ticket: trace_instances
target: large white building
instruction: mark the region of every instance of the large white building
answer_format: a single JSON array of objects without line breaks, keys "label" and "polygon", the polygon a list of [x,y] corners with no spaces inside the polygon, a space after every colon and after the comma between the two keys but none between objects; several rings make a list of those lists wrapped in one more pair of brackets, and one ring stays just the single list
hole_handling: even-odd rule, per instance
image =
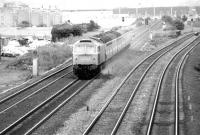
[{"label": "large white building", "polygon": [[46,26],[50,26],[63,23],[62,22],[62,12],[56,9],[52,10],[53,9],[34,8],[30,8],[30,7],[22,3],[15,3],[11,2],[13,3],[0,3],[0,27],[15,27],[17,26],[24,21],[26,21],[30,23],[31,25],[36,26],[42,26],[40,25]]}]

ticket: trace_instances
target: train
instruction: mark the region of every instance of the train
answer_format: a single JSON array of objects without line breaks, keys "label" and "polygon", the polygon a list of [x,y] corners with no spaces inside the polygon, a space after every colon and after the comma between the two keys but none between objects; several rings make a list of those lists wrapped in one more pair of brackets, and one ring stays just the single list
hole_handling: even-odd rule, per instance
[{"label": "train", "polygon": [[125,48],[130,45],[130,41],[132,36],[132,34],[130,31],[123,34],[120,33],[116,31],[109,31],[94,36],[86,39],[82,39],[78,41],[73,44],[72,54],[73,68],[73,72],[76,77],[83,79],[89,79],[93,77],[99,73],[105,66],[106,61],[107,61],[115,55]]}]

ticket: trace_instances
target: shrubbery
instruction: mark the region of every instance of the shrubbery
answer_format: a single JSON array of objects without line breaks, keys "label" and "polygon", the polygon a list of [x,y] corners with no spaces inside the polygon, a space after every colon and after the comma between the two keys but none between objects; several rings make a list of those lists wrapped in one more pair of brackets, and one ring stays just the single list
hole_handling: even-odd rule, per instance
[{"label": "shrubbery", "polygon": [[21,39],[18,39],[19,44],[22,46],[23,46],[28,44],[28,39],[23,38],[19,38]]},{"label": "shrubbery", "polygon": [[177,19],[173,21],[173,25],[178,29],[176,30],[183,30],[184,28],[184,23],[180,20]]},{"label": "shrubbery", "polygon": [[182,18],[181,18],[183,22],[187,21],[188,17],[185,15],[183,15]]},{"label": "shrubbery", "polygon": [[173,22],[173,20],[171,16],[163,15],[165,16],[162,16],[161,20],[166,23],[172,24]]},{"label": "shrubbery", "polygon": [[25,28],[26,27],[30,27],[32,25],[27,21],[22,21],[19,25],[18,23],[18,27]]},{"label": "shrubbery", "polygon": [[78,25],[74,25],[72,28],[71,34],[74,36],[78,36],[82,35],[83,31],[81,27]]},{"label": "shrubbery", "polygon": [[[69,46],[65,45],[61,45],[51,44],[53,45],[42,46],[37,49],[38,51],[37,53],[39,57],[39,66],[40,70],[44,71],[49,70],[54,67],[55,67],[60,64],[61,64],[67,60],[70,56],[71,58],[71,49]],[[18,68],[23,70],[27,70],[28,68],[32,66],[33,52],[30,52],[26,54],[20,57],[19,57],[12,62],[7,65],[7,68],[14,68],[12,67]]]},{"label": "shrubbery", "polygon": [[178,30],[183,30],[184,28],[184,24],[182,20],[177,18],[176,19],[172,19],[172,17],[168,16],[162,16],[162,21],[169,25],[171,25],[172,29],[173,27],[176,28]]},{"label": "shrubbery", "polygon": [[69,37],[72,32],[72,27],[74,26],[67,24],[69,23],[65,23],[61,25],[57,25],[53,26],[53,27],[51,31],[52,37],[52,41],[55,42],[55,41],[65,37]]},{"label": "shrubbery", "polygon": [[60,39],[69,37],[70,36],[81,36],[83,32],[93,31],[100,28],[100,26],[98,24],[91,20],[90,23],[78,24],[74,25],[68,24],[70,23],[65,23],[60,25],[56,25],[53,27],[51,32],[52,36],[52,41],[54,42]]},{"label": "shrubbery", "polygon": [[40,24],[36,27],[47,27],[47,25],[45,24]]},{"label": "shrubbery", "polygon": [[87,27],[87,31],[93,31],[100,28],[100,26],[92,20],[91,19],[90,23],[88,23]]},{"label": "shrubbery", "polygon": [[71,54],[71,50],[69,46],[65,45],[60,46],[58,45],[49,45],[47,46],[42,46],[38,48],[39,62],[39,66],[44,70],[48,70],[62,63],[68,58],[70,57],[72,53]]},{"label": "shrubbery", "polygon": [[144,19],[140,17],[141,18],[137,18],[133,24],[134,24],[138,27],[142,25],[143,25]]}]

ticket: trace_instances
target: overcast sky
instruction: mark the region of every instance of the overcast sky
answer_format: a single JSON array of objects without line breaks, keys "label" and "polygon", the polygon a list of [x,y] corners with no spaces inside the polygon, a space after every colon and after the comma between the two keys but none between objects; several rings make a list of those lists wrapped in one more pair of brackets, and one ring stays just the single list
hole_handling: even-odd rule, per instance
[{"label": "overcast sky", "polygon": [[194,3],[198,2],[198,4],[200,0],[17,0],[28,4],[32,7],[42,7],[43,4],[43,7],[48,8],[50,4],[52,8],[53,7],[57,6],[57,8],[70,10],[71,9],[111,9],[121,7],[128,7],[132,8],[136,7],[140,7],[159,6],[176,6],[181,4],[182,5],[186,5],[189,3]]}]

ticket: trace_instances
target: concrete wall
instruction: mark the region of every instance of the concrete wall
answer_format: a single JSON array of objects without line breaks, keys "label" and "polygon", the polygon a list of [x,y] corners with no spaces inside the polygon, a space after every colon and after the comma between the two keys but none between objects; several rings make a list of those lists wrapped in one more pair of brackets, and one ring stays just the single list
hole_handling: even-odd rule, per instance
[{"label": "concrete wall", "polygon": [[[180,16],[184,14],[188,14],[190,8],[185,6],[181,6],[183,7],[154,7],[138,8],[122,8],[118,9],[120,8],[113,9],[113,14],[130,14],[135,16],[140,15],[138,16],[143,16],[147,15],[150,16],[154,16],[155,13],[155,16],[170,15],[172,14],[173,15],[177,14],[176,15]],[[199,15],[200,13],[200,7],[194,7],[196,10]]]}]

